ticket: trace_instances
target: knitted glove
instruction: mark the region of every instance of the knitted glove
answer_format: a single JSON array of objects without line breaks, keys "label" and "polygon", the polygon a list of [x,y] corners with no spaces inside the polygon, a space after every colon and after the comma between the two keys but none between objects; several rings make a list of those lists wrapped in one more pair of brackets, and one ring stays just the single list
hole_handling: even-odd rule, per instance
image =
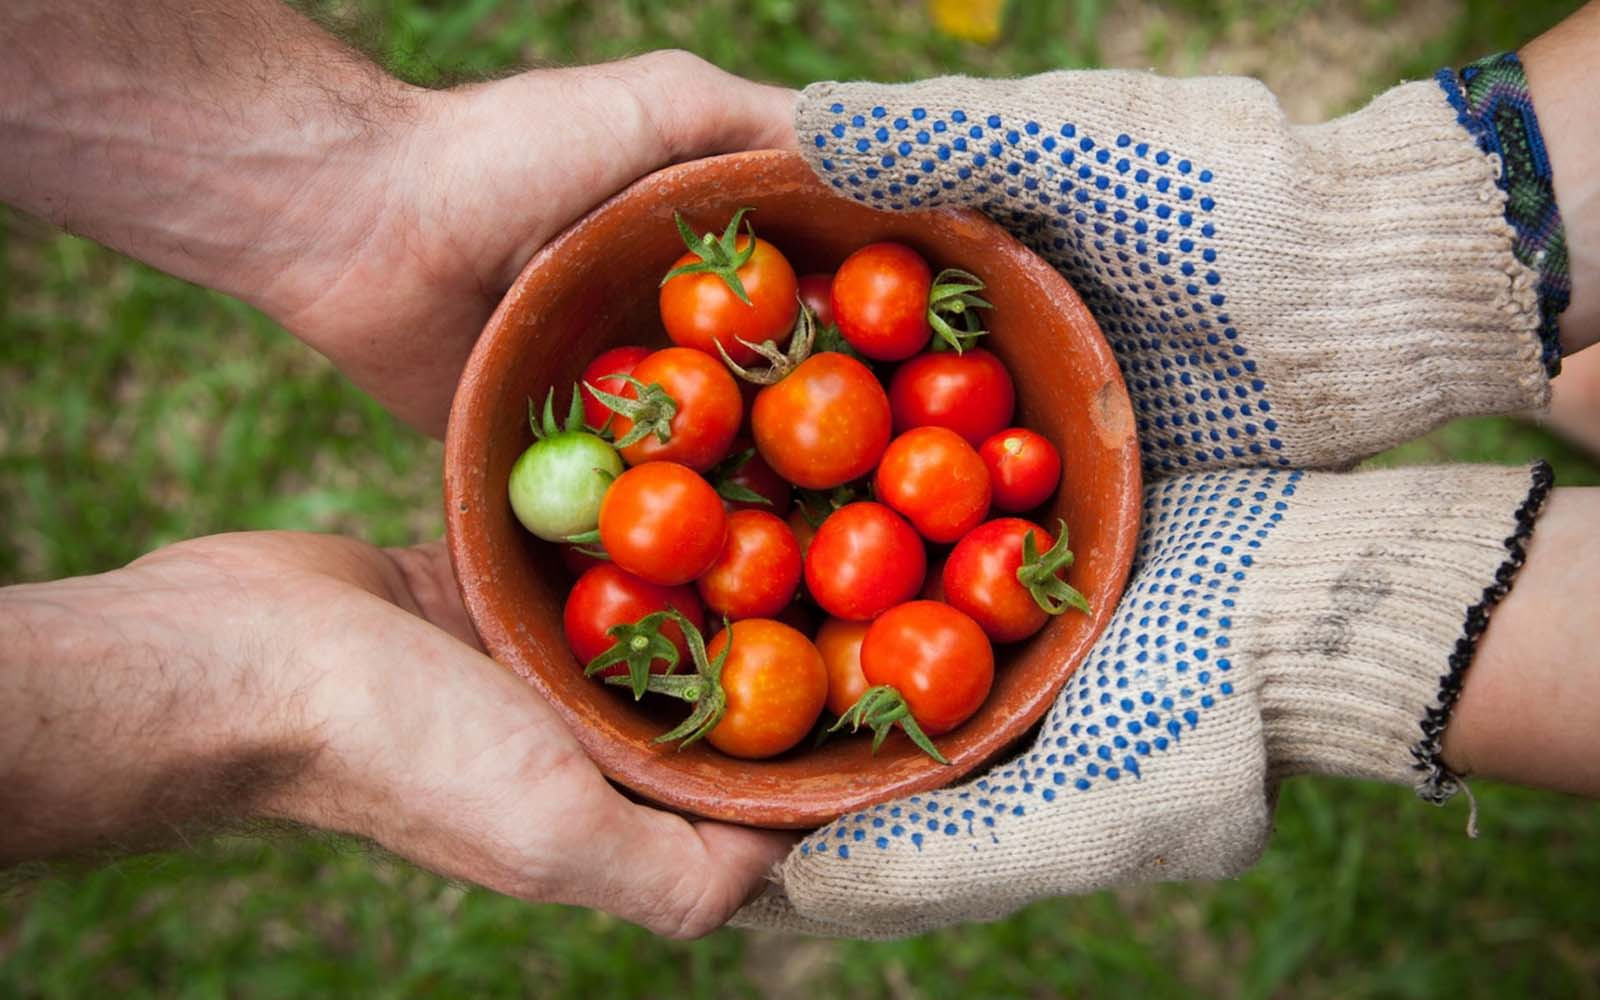
[{"label": "knitted glove", "polygon": [[972,782],[846,815],[811,835],[780,867],[779,883],[738,915],[738,923],[846,936],[900,936],[955,922],[998,918],[1034,899],[1148,881],[1236,875],[1258,858],[1268,833],[1275,782],[1291,774],[1313,772],[1414,784],[1425,798],[1442,801],[1456,785],[1438,759],[1440,734],[1490,610],[1510,585],[1551,478],[1547,466],[1531,470],[1478,467],[1413,468],[1348,474],[1249,469],[1190,474],[1161,481],[1147,491],[1137,570],[1109,627],[1054,705],[1030,750]]},{"label": "knitted glove", "polygon": [[[1514,55],[1390,91],[1362,112],[1320,127],[1291,127],[1261,85],[1245,80],[1176,81],[1123,72],[1059,73],[1018,81],[939,80],[901,87],[831,83],[808,87],[797,116],[802,145],[820,175],[846,194],[890,209],[972,204],[994,216],[1064,271],[1096,314],[1124,369],[1151,478],[1134,576],[1111,624],[1057,702],[1030,750],[973,782],[845,816],[809,837],[782,866],[776,884],[735,922],[849,936],[898,936],[961,920],[997,918],[1033,899],[1132,882],[1235,875],[1263,849],[1276,781],[1309,771],[1415,784],[1423,798],[1443,802],[1457,786],[1438,759],[1440,738],[1488,613],[1509,587],[1550,482],[1549,470],[1419,469],[1346,475],[1290,471],[1290,465],[1345,465],[1457,415],[1541,407],[1558,360],[1554,320],[1565,302],[1565,254],[1541,139]],[[1161,477],[1188,470],[1248,465],[1255,469]]]},{"label": "knitted glove", "polygon": [[1171,79],[1123,71],[1059,72],[1018,80],[938,79],[906,86],[827,82],[806,88],[796,118],[801,147],[821,176],[846,196],[890,209],[967,205],[980,207],[1060,268],[1087,302],[1119,357],[1134,404],[1147,467],[1153,474],[1224,465],[1341,466],[1423,432],[1454,416],[1542,408],[1558,358],[1554,314],[1564,305],[1565,255],[1542,143],[1515,56],[1503,56],[1462,72],[1394,88],[1355,114],[1321,126],[1291,126],[1263,84],[1238,78]]}]

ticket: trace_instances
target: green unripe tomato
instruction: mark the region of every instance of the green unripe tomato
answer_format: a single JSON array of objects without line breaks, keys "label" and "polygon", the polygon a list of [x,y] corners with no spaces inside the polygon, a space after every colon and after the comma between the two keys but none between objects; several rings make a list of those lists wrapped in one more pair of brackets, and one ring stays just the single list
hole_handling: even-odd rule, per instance
[{"label": "green unripe tomato", "polygon": [[518,519],[532,534],[549,541],[561,541],[597,528],[601,501],[614,478],[623,472],[623,461],[615,449],[600,437],[584,431],[560,431],[534,443],[516,460],[509,477],[509,500]]}]

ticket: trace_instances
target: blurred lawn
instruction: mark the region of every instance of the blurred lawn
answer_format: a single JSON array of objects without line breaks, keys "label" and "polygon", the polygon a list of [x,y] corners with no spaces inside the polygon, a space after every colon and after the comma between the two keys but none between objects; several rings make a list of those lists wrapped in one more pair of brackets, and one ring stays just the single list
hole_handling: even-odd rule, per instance
[{"label": "blurred lawn", "polygon": [[[1554,796],[1481,785],[1482,839],[1464,837],[1465,805],[1427,809],[1403,790],[1299,779],[1284,787],[1273,844],[1258,867],[1236,883],[1154,887],[1037,905],[1007,921],[888,944],[820,942],[726,931],[690,945],[665,942],[598,914],[520,903],[456,886],[336,840],[237,840],[23,884],[0,898],[0,996],[292,996],[304,994],[618,996],[821,996],[1281,995],[1294,997],[1600,995],[1600,809]],[[0,583],[103,570],[184,535],[263,527],[349,530],[389,544],[438,533],[439,447],[406,431],[257,313],[11,214],[0,218]],[[1325,82],[1298,96],[1316,113],[1336,112],[1398,79],[1525,40],[1577,3],[1195,0],[1140,4],[1016,2],[1001,42],[983,49],[934,35],[919,4],[881,0],[703,0],[699,3],[465,0],[329,1],[318,11],[359,28],[408,77],[434,83],[524,63],[590,61],[671,45],[691,49],[735,72],[793,83],[828,77],[910,78],[940,72],[1009,74],[1114,61],[1184,72],[1221,67]],[[1504,420],[1460,421],[1379,461],[1555,459],[1562,483],[1600,483],[1600,468],[1539,430]],[[1301,47],[1331,34],[1355,39],[1360,63]]]}]

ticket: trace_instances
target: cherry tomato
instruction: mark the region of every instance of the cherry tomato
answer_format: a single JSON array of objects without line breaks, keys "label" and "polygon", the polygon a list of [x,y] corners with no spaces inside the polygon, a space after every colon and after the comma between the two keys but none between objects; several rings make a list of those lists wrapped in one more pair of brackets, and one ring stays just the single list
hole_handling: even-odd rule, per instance
[{"label": "cherry tomato", "polygon": [[829,617],[818,630],[814,641],[822,657],[828,673],[828,691],[826,707],[834,716],[841,716],[857,702],[868,686],[860,665],[860,648],[870,624],[866,622],[851,622]]},{"label": "cherry tomato", "polygon": [[[680,346],[700,350],[719,360],[718,342],[735,362],[747,366],[760,357],[738,340],[759,344],[769,339],[781,345],[792,331],[798,310],[797,279],[790,263],[771,243],[756,238],[754,254],[736,273],[751,302],[743,303],[719,275],[704,272],[674,275],[660,288],[659,303],[662,322],[671,341]],[[673,268],[698,262],[700,257],[687,252],[673,264]],[[751,237],[739,235],[734,246],[742,252]]]},{"label": "cherry tomato", "polygon": [[733,464],[736,456],[749,452],[748,456],[739,461],[737,468],[718,477],[714,473],[713,477],[719,493],[723,493],[725,487],[732,486],[747,490],[765,499],[766,503],[749,500],[735,500],[723,495],[724,506],[730,511],[741,510],[760,510],[782,516],[789,512],[793,493],[792,486],[774,471],[754,448],[753,440],[741,434],[729,449],[729,457],[719,469]]},{"label": "cherry tomato", "polygon": [[707,606],[715,613],[730,619],[771,618],[781,613],[792,601],[802,574],[802,556],[799,543],[786,523],[776,515],[758,510],[743,510],[727,515],[725,547],[713,565],[696,580],[696,588]]},{"label": "cherry tomato", "polygon": [[919,600],[898,605],[879,616],[869,627],[860,650],[861,668],[869,685],[891,685],[903,696],[914,719],[929,737],[952,731],[980,708],[992,685],[994,673],[993,650],[981,627],[965,614],[948,604]]},{"label": "cherry tomato", "polygon": [[855,502],[832,513],[815,532],[805,559],[805,579],[808,592],[820,607],[833,616],[849,620],[868,620],[917,594],[923,583],[926,566],[926,553],[921,539],[904,519],[884,505],[872,502]]},{"label": "cherry tomato", "polygon": [[[615,640],[606,633],[613,625],[634,623],[649,614],[671,607],[677,609],[697,628],[704,627],[704,611],[694,588],[687,586],[663,586],[647,582],[607,562],[602,562],[583,574],[569,593],[564,611],[564,630],[568,645],[581,665],[585,665],[612,647]],[[692,669],[690,656],[683,633],[677,624],[668,621],[660,631],[679,651],[679,670]],[[627,673],[626,664],[618,663],[600,671],[596,677]],[[668,662],[662,658],[651,662],[652,673],[668,673]]]},{"label": "cherry tomato", "polygon": [[952,543],[981,523],[990,504],[989,475],[977,451],[956,433],[942,427],[920,427],[909,430],[893,440],[885,452],[874,478],[877,498],[907,518],[926,539],[938,543]]},{"label": "cherry tomato", "polygon": [[958,355],[953,352],[933,352],[914,358],[894,372],[889,391],[896,433],[918,426],[942,426],[957,432],[975,448],[1011,423],[1015,406],[1015,392],[1011,377],[997,357],[982,348],[970,348]]},{"label": "cherry tomato", "polygon": [[602,429],[614,414],[586,386],[592,385],[607,393],[620,394],[627,383],[620,376],[630,375],[637,364],[652,353],[649,348],[629,345],[610,349],[595,357],[583,371],[580,381],[582,386],[584,419],[589,428]]},{"label": "cherry tomato", "polygon": [[1050,618],[1016,576],[1023,561],[1023,537],[1032,531],[1037,552],[1044,553],[1054,544],[1054,538],[1040,526],[1019,517],[993,519],[968,533],[950,553],[942,575],[945,601],[973,618],[995,642],[1013,642],[1026,638],[1041,629]]},{"label": "cherry tomato", "polygon": [[[651,461],[673,461],[702,472],[710,469],[727,454],[743,418],[743,401],[736,381],[719,359],[690,348],[674,347],[654,352],[635,366],[631,376],[647,386],[658,385],[677,407],[668,425],[669,439],[663,443],[654,432],[620,449],[623,459],[632,466]],[[633,429],[635,422],[622,414],[613,415],[612,431],[619,441]],[[638,399],[641,391],[629,383],[620,395],[629,399]]]},{"label": "cherry tomato", "polygon": [[712,638],[705,652],[714,661],[726,647],[728,651],[720,679],[727,699],[726,714],[705,737],[716,749],[733,756],[750,759],[768,758],[791,748],[808,735],[822,710],[828,691],[828,676],[820,652],[802,633],[780,622],[756,617],[735,622]]},{"label": "cherry tomato", "polygon": [[999,510],[1012,513],[1029,510],[1043,504],[1056,491],[1061,471],[1061,460],[1058,450],[1043,436],[1025,428],[1011,428],[989,437],[978,451],[990,475],[993,505]]},{"label": "cherry tomato", "polygon": [[751,430],[762,457],[783,479],[805,489],[828,489],[868,474],[878,462],[890,439],[889,400],[872,372],[862,363],[841,353],[825,352],[811,356],[781,380],[761,390],[751,411]]},{"label": "cherry tomato", "polygon": [[602,502],[599,519],[600,542],[615,564],[647,581],[667,585],[687,583],[711,566],[721,552],[726,531],[725,515],[719,497],[707,482],[687,466],[668,462],[650,462],[628,469],[613,482]]},{"label": "cherry tomato", "polygon": [[844,339],[864,356],[877,360],[896,361],[911,357],[926,346],[933,333],[927,319],[928,302],[933,279],[931,269],[919,254],[902,244],[884,242],[867,245],[851,254],[836,271],[831,293],[833,316]]},{"label": "cherry tomato", "polygon": [[507,483],[508,499],[516,517],[527,530],[544,540],[557,542],[592,531],[611,478],[621,470],[623,461],[611,444],[597,435],[583,430],[555,430],[530,444],[513,465]]},{"label": "cherry tomato", "polygon": [[834,318],[831,300],[831,290],[834,276],[829,273],[814,273],[801,276],[798,280],[798,294],[801,301],[813,314],[819,328],[833,324]]}]

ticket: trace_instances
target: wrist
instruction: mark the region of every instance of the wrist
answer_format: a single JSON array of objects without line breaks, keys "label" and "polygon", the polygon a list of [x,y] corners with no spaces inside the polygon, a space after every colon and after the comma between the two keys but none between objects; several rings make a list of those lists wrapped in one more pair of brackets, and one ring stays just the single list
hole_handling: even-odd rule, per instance
[{"label": "wrist", "polygon": [[314,744],[298,724],[291,692],[254,649],[226,592],[194,592],[180,575],[138,564],[112,573],[0,590],[0,812],[23,820],[0,834],[0,863],[156,845],[177,830],[248,818],[271,791],[294,781],[314,754]]},{"label": "wrist", "polygon": [[130,7],[112,0],[83,0],[42,14],[37,3],[0,11],[0,29],[20,54],[0,70],[0,199],[190,281],[232,294],[277,314],[316,290],[320,272],[357,246],[384,191],[383,169],[415,105],[417,91],[402,84],[277,0],[244,0],[204,9],[172,0],[153,0]]}]

